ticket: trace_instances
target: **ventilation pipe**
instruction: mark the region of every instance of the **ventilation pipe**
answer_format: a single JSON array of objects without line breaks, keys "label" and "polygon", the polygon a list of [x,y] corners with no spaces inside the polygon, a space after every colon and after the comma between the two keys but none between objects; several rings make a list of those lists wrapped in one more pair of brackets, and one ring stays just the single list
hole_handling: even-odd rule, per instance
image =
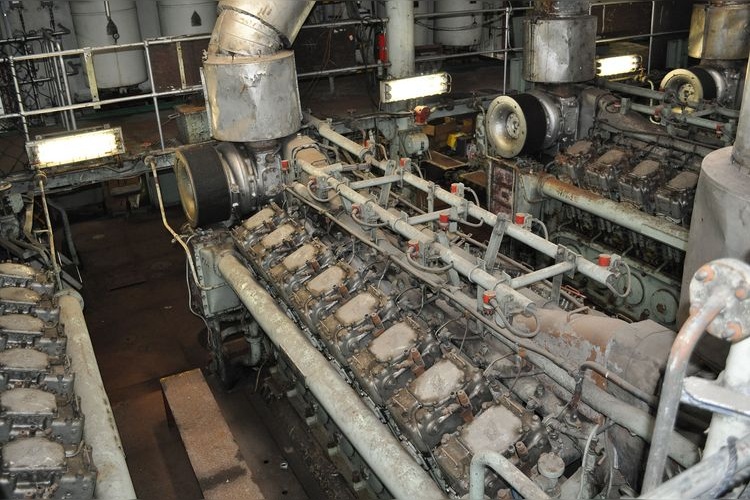
[{"label": "ventilation pipe", "polygon": [[204,66],[206,90],[213,135],[218,140],[236,142],[251,142],[273,140],[290,135],[299,129],[302,118],[293,52],[288,50],[314,5],[313,1],[280,2],[269,0],[224,0],[219,3],[219,15],[212,34]]},{"label": "ventilation pipe", "polygon": [[219,3],[219,13],[210,41],[204,67],[206,98],[213,137],[222,142],[184,147],[177,150],[174,168],[181,200],[188,223],[193,227],[205,226],[243,217],[278,195],[283,190],[279,140],[295,133],[300,129],[302,117],[294,55],[290,48],[306,18],[314,6],[315,1],[223,0]]},{"label": "ventilation pipe", "polygon": [[588,0],[536,0],[533,14],[524,19],[524,79],[531,82],[555,84],[587,81],[595,77],[596,28],[597,24],[596,17],[588,14],[589,4]]}]

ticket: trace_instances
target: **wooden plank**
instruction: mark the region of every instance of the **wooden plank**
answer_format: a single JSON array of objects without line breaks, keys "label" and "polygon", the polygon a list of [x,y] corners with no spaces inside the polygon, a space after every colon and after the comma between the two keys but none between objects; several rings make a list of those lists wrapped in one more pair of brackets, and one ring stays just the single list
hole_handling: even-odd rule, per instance
[{"label": "wooden plank", "polygon": [[212,393],[199,368],[160,379],[168,410],[179,431],[197,479],[205,499],[216,500],[247,498],[260,499],[265,498],[254,481],[245,461]]}]

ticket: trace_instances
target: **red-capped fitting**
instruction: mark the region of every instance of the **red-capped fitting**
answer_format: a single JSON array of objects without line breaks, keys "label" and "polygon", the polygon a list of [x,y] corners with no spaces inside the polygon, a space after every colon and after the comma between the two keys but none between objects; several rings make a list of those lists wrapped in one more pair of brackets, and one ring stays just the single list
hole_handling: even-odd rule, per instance
[{"label": "red-capped fitting", "polygon": [[514,223],[517,225],[524,225],[526,221],[526,214],[522,213],[516,213],[514,219]]},{"label": "red-capped fitting", "polygon": [[399,161],[399,166],[403,168],[408,166],[411,162],[412,161],[408,158],[400,158]]},{"label": "red-capped fitting", "polygon": [[282,160],[281,163],[281,170],[285,172],[286,172],[289,170],[289,166],[290,166],[289,160]]},{"label": "red-capped fitting", "polygon": [[483,293],[482,300],[483,301],[482,308],[482,314],[486,316],[491,316],[494,314],[495,308],[492,302],[496,297],[496,292],[492,291],[493,290],[488,290]]},{"label": "red-capped fitting", "polygon": [[416,125],[426,125],[427,122],[431,113],[431,110],[429,106],[420,105],[415,107],[413,111],[414,115],[414,120]]},{"label": "red-capped fitting", "polygon": [[598,255],[598,265],[602,267],[607,267],[607,268],[611,265],[611,261],[612,259],[610,254],[605,254],[603,253]]},{"label": "red-capped fitting", "polygon": [[446,231],[448,230],[450,221],[450,217],[448,213],[442,211],[439,215],[439,226],[441,230]]},{"label": "red-capped fitting", "polygon": [[407,244],[407,250],[409,254],[414,255],[419,253],[419,241],[417,240],[409,240]]},{"label": "red-capped fitting", "polygon": [[459,185],[456,183],[452,183],[450,187],[450,192],[453,194],[457,194],[459,190]]}]

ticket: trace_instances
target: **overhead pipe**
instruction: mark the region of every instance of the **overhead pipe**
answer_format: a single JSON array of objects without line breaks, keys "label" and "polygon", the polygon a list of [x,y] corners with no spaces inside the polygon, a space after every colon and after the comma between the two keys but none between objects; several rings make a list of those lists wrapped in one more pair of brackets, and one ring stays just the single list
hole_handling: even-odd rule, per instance
[{"label": "overhead pipe", "polygon": [[251,272],[235,257],[228,253],[218,260],[219,271],[272,342],[298,369],[305,385],[311,392],[376,475],[396,498],[445,498],[444,494],[421,467],[414,460],[390,431],[362,401],[321,352],[317,350],[271,295],[254,278]]},{"label": "overhead pipe", "polygon": [[67,353],[70,359],[72,369],[75,373],[75,393],[79,397],[81,410],[85,417],[83,436],[86,443],[92,447],[92,459],[98,470],[95,493],[96,498],[112,500],[129,500],[137,498],[128,469],[123,448],[111,406],[101,376],[81,306],[80,297],[75,297],[73,292],[62,292],[58,295],[60,308],[60,318],[67,340]]},{"label": "overhead pipe", "polygon": [[481,268],[474,262],[466,259],[451,248],[436,241],[429,235],[410,224],[402,217],[395,215],[390,211],[373,202],[373,200],[361,194],[344,183],[329,175],[322,172],[314,166],[302,160],[297,160],[297,164],[305,173],[321,182],[326,183],[328,187],[350,201],[372,211],[381,221],[385,223],[394,231],[408,239],[418,242],[425,249],[429,248],[437,252],[441,260],[474,283],[485,289],[496,291],[499,297],[508,297],[524,310],[533,307],[533,301],[488,272]]},{"label": "overhead pipe", "polygon": [[[403,170],[398,172],[406,183],[428,194],[432,193],[439,200],[460,210],[466,209],[469,215],[484,222],[491,227],[495,227],[498,221],[498,216],[467,200],[435,185],[435,184]],[[359,159],[366,161],[380,170],[385,171],[387,163],[376,160],[372,151],[334,131],[329,122],[318,119],[309,114],[305,114],[305,120],[312,126],[325,138],[354,155]],[[549,241],[518,225],[508,224],[505,230],[505,234],[512,238],[525,244],[549,257],[556,258],[560,247]],[[576,270],[597,282],[604,285],[615,280],[615,274],[605,267],[599,266],[580,255],[575,254]]]}]

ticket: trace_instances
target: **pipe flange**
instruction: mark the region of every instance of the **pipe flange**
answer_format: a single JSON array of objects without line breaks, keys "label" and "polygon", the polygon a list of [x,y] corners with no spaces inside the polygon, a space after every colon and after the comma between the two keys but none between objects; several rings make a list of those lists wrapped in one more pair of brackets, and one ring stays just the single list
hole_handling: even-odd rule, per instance
[{"label": "pipe flange", "polygon": [[707,328],[709,334],[731,342],[737,342],[750,336],[750,265],[736,259],[725,258],[712,261],[698,269],[690,284],[690,295],[691,313],[701,308],[717,291],[728,289],[733,290],[724,308]]},{"label": "pipe flange", "polygon": [[676,69],[668,73],[663,79],[660,85],[662,89],[668,92],[674,93],[678,102],[691,107],[697,107],[702,101],[720,98],[726,90],[726,85],[721,74],[714,68],[696,66],[689,69]]},{"label": "pipe flange", "polygon": [[485,125],[487,137],[499,155],[504,158],[512,158],[521,153],[534,153],[540,151],[544,146],[548,128],[546,114],[544,106],[536,96],[529,94],[521,94],[514,96],[501,96],[492,101],[486,114]]}]

